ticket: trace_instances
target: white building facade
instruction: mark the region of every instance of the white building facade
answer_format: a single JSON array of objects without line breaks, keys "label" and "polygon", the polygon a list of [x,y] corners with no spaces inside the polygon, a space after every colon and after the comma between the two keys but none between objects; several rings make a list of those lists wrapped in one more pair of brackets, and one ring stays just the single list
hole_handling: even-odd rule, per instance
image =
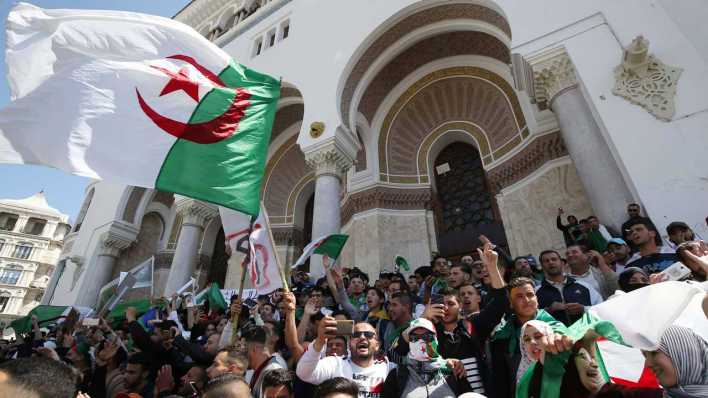
[{"label": "white building facade", "polygon": [[43,193],[40,192],[28,198],[17,200],[8,199],[0,200],[0,324],[7,324],[18,317],[23,316],[40,303],[56,265],[63,247],[63,238],[69,232],[68,216],[49,206]]},{"label": "white building facade", "polygon": [[[626,218],[627,203],[638,202],[662,231],[669,222],[681,219],[705,237],[708,196],[708,94],[708,10],[701,0],[545,1],[481,0],[263,0],[259,1],[195,0],[174,16],[217,43],[237,61],[282,79],[283,86],[272,134],[262,196],[282,261],[288,265],[311,238],[337,231],[351,235],[340,262],[367,270],[372,277],[391,265],[395,255],[403,255],[415,267],[429,263],[432,252],[454,257],[474,251],[480,232],[508,247],[512,255],[538,254],[543,249],[563,247],[563,237],[554,225],[558,207],[581,218],[596,214],[604,224],[618,228]],[[99,289],[118,274],[155,255],[155,293],[170,293],[192,276],[234,287],[239,277],[238,258],[227,262],[218,211],[211,205],[167,193],[100,182],[90,185],[77,225],[67,237],[64,251],[65,269],[56,281],[52,303],[94,305]]]}]

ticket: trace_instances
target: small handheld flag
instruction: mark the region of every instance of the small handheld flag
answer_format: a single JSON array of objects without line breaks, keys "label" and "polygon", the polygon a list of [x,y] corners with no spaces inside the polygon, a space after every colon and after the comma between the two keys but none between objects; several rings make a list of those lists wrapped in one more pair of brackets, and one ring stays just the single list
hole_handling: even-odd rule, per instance
[{"label": "small handheld flag", "polygon": [[330,234],[332,235],[327,235],[314,240],[304,248],[303,253],[293,266],[294,269],[304,264],[311,255],[316,254],[325,255],[334,261],[336,261],[340,254],[348,238],[348,235],[340,234]]},{"label": "small handheld flag", "polygon": [[409,265],[407,261],[403,256],[397,255],[394,260],[394,264],[395,264],[397,268],[402,269],[405,271],[410,271],[410,269]]}]

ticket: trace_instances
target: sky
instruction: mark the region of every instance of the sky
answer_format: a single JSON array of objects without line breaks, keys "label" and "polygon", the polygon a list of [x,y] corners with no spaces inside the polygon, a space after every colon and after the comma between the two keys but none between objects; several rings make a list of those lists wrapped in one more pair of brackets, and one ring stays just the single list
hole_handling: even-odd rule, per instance
[{"label": "sky", "polygon": [[[91,181],[86,178],[71,175],[62,171],[46,167],[30,165],[18,165],[0,164],[0,199],[18,199],[28,197],[43,190],[49,205],[69,215],[71,222],[75,219],[83,200],[85,187]],[[43,8],[105,9],[132,11],[168,17],[172,17],[191,0],[25,0],[28,2]],[[6,77],[5,52],[5,20],[12,7],[19,2],[15,0],[0,0],[0,41],[2,48],[0,55],[0,107],[7,105],[10,100]]]}]

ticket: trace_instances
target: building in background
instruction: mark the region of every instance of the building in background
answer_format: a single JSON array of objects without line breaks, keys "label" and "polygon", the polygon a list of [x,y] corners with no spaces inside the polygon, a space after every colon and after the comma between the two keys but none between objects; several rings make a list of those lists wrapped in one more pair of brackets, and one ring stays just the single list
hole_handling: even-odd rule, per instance
[{"label": "building in background", "polygon": [[11,321],[26,314],[40,303],[54,271],[62,250],[64,237],[69,231],[68,216],[49,206],[42,191],[28,198],[16,200],[8,199],[0,200],[0,325],[6,325]]},{"label": "building in background", "polygon": [[[682,220],[705,237],[708,110],[708,9],[702,0],[583,0],[194,0],[175,16],[223,49],[240,63],[282,79],[283,86],[272,133],[262,195],[282,263],[291,265],[310,238],[340,231],[351,236],[339,260],[344,266],[358,266],[374,277],[400,254],[415,268],[428,263],[434,251],[452,258],[475,251],[482,232],[516,256],[564,247],[563,235],[554,225],[558,207],[581,218],[595,214],[603,224],[617,229],[627,219],[626,204],[637,201],[662,231],[671,221]],[[51,303],[94,306],[101,287],[154,255],[154,293],[172,293],[191,277],[232,287],[239,281],[239,259],[226,260],[223,231],[217,209],[210,204],[154,190],[101,182],[90,184],[74,229],[67,237],[61,258],[66,260]]]}]

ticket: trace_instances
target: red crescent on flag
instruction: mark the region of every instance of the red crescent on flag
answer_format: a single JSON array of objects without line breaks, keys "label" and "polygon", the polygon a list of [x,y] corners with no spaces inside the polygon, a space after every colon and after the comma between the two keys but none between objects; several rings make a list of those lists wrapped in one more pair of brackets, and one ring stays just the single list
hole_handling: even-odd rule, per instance
[{"label": "red crescent on flag", "polygon": [[[249,91],[243,88],[234,89],[236,93],[232,102],[229,107],[224,113],[209,121],[198,123],[185,123],[174,120],[160,114],[147,104],[136,87],[136,92],[141,109],[160,129],[175,137],[201,144],[209,144],[221,141],[229,137],[235,132],[249,105],[251,95]],[[190,64],[209,80],[219,87],[224,87],[224,83],[219,77],[196,62],[193,58],[183,55],[174,55],[166,58],[181,60]],[[173,77],[162,68],[154,68]]]}]

